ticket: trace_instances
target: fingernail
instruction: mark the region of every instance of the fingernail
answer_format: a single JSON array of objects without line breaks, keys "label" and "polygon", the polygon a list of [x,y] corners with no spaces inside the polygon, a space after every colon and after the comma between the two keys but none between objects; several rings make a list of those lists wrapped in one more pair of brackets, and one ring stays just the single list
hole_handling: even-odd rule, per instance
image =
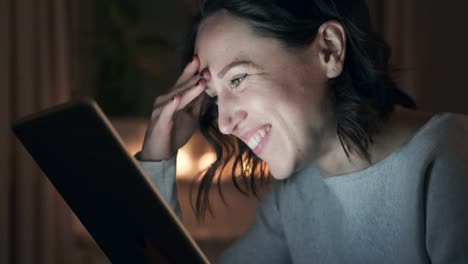
[{"label": "fingernail", "polygon": [[211,76],[210,72],[207,70],[203,72],[203,76],[205,79],[209,79]]},{"label": "fingernail", "polygon": [[202,83],[203,82],[207,83],[205,82],[207,81],[203,78],[201,78],[197,83],[196,85],[198,85]]}]

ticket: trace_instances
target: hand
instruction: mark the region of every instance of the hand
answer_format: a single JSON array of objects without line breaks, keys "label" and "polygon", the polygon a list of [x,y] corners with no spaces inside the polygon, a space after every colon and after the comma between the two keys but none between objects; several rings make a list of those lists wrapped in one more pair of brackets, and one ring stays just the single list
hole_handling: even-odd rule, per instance
[{"label": "hand", "polygon": [[179,148],[186,144],[197,127],[202,106],[206,96],[204,92],[206,86],[206,82],[212,77],[207,69],[199,73],[200,61],[198,57],[194,56],[193,60],[187,65],[179,78],[168,94],[161,95],[156,98],[140,156],[141,160],[159,160],[168,159],[174,156]]}]

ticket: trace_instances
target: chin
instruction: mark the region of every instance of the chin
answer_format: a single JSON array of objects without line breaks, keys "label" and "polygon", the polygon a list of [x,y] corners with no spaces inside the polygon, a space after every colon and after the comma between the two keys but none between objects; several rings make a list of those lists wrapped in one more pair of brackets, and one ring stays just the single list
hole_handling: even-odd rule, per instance
[{"label": "chin", "polygon": [[270,165],[269,163],[268,166],[271,176],[277,180],[283,180],[289,177],[290,177],[294,170],[293,171],[293,166],[287,166],[289,165],[285,162],[277,162]]}]

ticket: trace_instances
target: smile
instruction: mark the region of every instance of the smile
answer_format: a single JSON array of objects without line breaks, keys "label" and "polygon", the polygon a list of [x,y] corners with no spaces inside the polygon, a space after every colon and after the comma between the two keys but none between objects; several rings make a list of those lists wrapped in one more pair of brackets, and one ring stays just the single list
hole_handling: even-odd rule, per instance
[{"label": "smile", "polygon": [[251,136],[249,140],[248,139],[247,144],[253,151],[256,155],[260,154],[266,142],[266,140],[268,136],[271,129],[271,125],[267,125],[255,132],[255,134]]}]

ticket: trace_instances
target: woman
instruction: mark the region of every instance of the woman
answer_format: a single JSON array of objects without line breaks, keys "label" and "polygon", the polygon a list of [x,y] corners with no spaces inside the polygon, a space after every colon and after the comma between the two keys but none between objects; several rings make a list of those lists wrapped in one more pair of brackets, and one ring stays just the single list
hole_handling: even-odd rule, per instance
[{"label": "woman", "polygon": [[217,160],[205,174],[197,199],[197,212],[203,215],[207,202],[207,190],[214,178],[233,155],[236,160],[232,174],[247,181],[234,180],[241,191],[255,191],[255,181],[249,181],[254,173],[270,175],[276,180],[272,189],[262,201],[254,224],[245,235],[223,254],[219,262],[229,263],[468,263],[468,149],[464,139],[468,131],[467,117],[448,113],[434,114],[417,111],[413,100],[399,89],[390,77],[388,46],[372,31],[365,1],[330,0],[292,1],[207,0],[203,5],[199,19],[195,25],[188,50],[193,56],[170,93],[157,98],[141,153],[137,156],[168,202],[180,213],[175,193],[175,158],[177,150],[186,142],[198,125],[217,152]]}]

